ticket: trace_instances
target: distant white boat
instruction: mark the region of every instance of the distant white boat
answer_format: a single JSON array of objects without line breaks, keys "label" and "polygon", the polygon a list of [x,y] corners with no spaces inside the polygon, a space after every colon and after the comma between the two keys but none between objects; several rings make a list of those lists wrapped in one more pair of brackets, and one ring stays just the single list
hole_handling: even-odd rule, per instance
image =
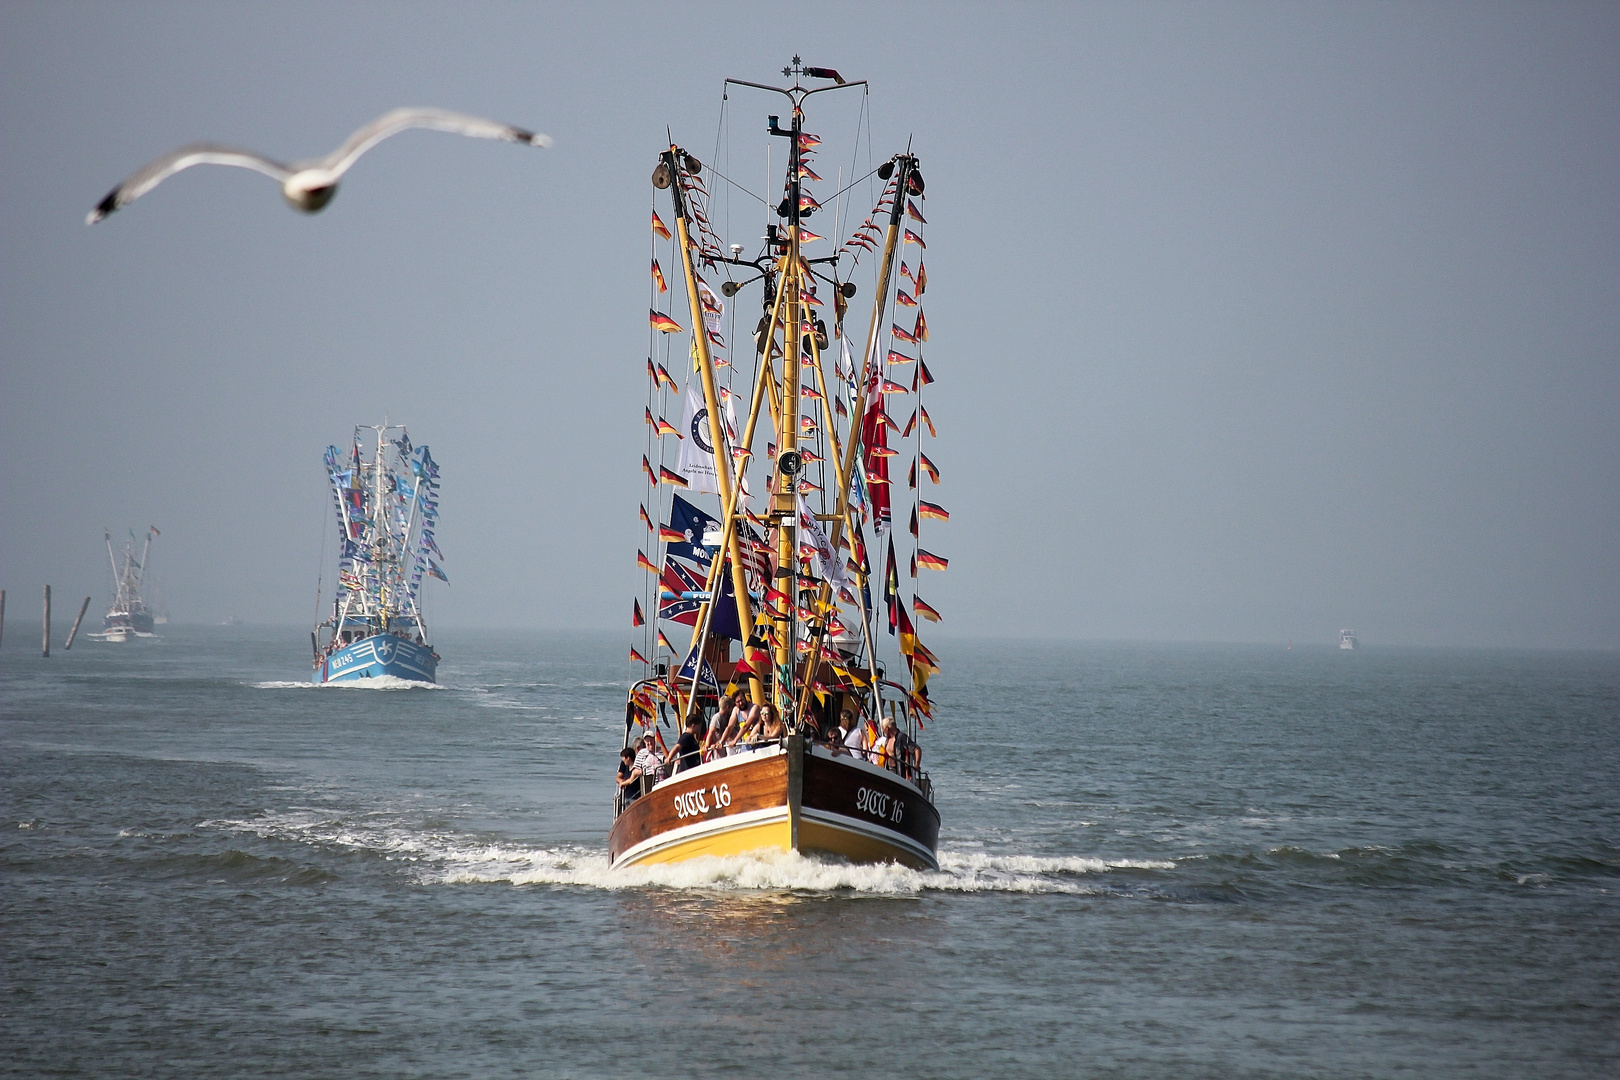
[{"label": "distant white boat", "polygon": [[1350,629],[1341,629],[1339,640],[1339,648],[1342,650],[1355,650],[1359,648],[1359,643],[1354,630]]}]

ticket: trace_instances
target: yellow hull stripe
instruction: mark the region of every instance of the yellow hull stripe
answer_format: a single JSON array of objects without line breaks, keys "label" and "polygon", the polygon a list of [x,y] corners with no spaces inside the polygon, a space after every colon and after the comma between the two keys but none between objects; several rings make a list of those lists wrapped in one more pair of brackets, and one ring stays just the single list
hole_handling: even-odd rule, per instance
[{"label": "yellow hull stripe", "polygon": [[657,864],[678,862],[702,856],[732,856],[765,849],[789,850],[791,846],[790,826],[784,815],[782,819],[702,834],[679,841],[618,864],[624,866]]}]

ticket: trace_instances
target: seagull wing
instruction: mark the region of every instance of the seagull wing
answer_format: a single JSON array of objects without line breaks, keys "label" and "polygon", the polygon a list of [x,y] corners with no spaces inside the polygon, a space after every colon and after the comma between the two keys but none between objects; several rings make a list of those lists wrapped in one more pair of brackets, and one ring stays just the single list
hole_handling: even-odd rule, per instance
[{"label": "seagull wing", "polygon": [[400,108],[387,113],[357,131],[346,140],[342,146],[320,162],[320,166],[330,171],[334,179],[340,176],[364,153],[379,142],[398,132],[412,128],[425,128],[480,138],[497,139],[549,148],[552,140],[547,136],[509,125],[440,109],[428,108]]},{"label": "seagull wing", "polygon": [[87,215],[86,224],[94,224],[152,189],[173,174],[196,165],[205,164],[225,165],[252,169],[284,183],[293,171],[286,166],[252,152],[210,143],[194,143],[178,149],[154,160],[136,172],[114,189]]}]

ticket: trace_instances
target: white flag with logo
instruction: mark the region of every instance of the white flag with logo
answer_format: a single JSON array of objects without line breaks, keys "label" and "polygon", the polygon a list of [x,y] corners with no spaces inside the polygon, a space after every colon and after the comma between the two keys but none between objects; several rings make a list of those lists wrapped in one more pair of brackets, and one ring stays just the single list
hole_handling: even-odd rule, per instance
[{"label": "white flag with logo", "polygon": [[829,539],[821,529],[814,515],[808,508],[801,494],[797,499],[800,528],[811,540],[817,551],[817,559],[822,576],[836,588],[844,588],[847,584],[844,563],[838,558],[831,545]]},{"label": "white flag with logo", "polygon": [[685,401],[678,469],[694,493],[720,493],[708,414],[702,391],[690,381],[685,390]]}]

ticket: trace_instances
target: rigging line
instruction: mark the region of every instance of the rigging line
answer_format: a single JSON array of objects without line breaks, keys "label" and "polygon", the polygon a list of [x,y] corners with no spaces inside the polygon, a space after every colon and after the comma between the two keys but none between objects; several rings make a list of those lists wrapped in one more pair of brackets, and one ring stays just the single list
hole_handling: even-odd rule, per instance
[{"label": "rigging line", "polygon": [[869,173],[853,181],[835,193],[833,197],[835,200],[863,181],[869,179],[878,170],[874,167]]},{"label": "rigging line", "polygon": [[711,164],[709,167],[713,173],[728,184],[748,195],[767,207],[770,205],[766,200],[722,173]]}]

